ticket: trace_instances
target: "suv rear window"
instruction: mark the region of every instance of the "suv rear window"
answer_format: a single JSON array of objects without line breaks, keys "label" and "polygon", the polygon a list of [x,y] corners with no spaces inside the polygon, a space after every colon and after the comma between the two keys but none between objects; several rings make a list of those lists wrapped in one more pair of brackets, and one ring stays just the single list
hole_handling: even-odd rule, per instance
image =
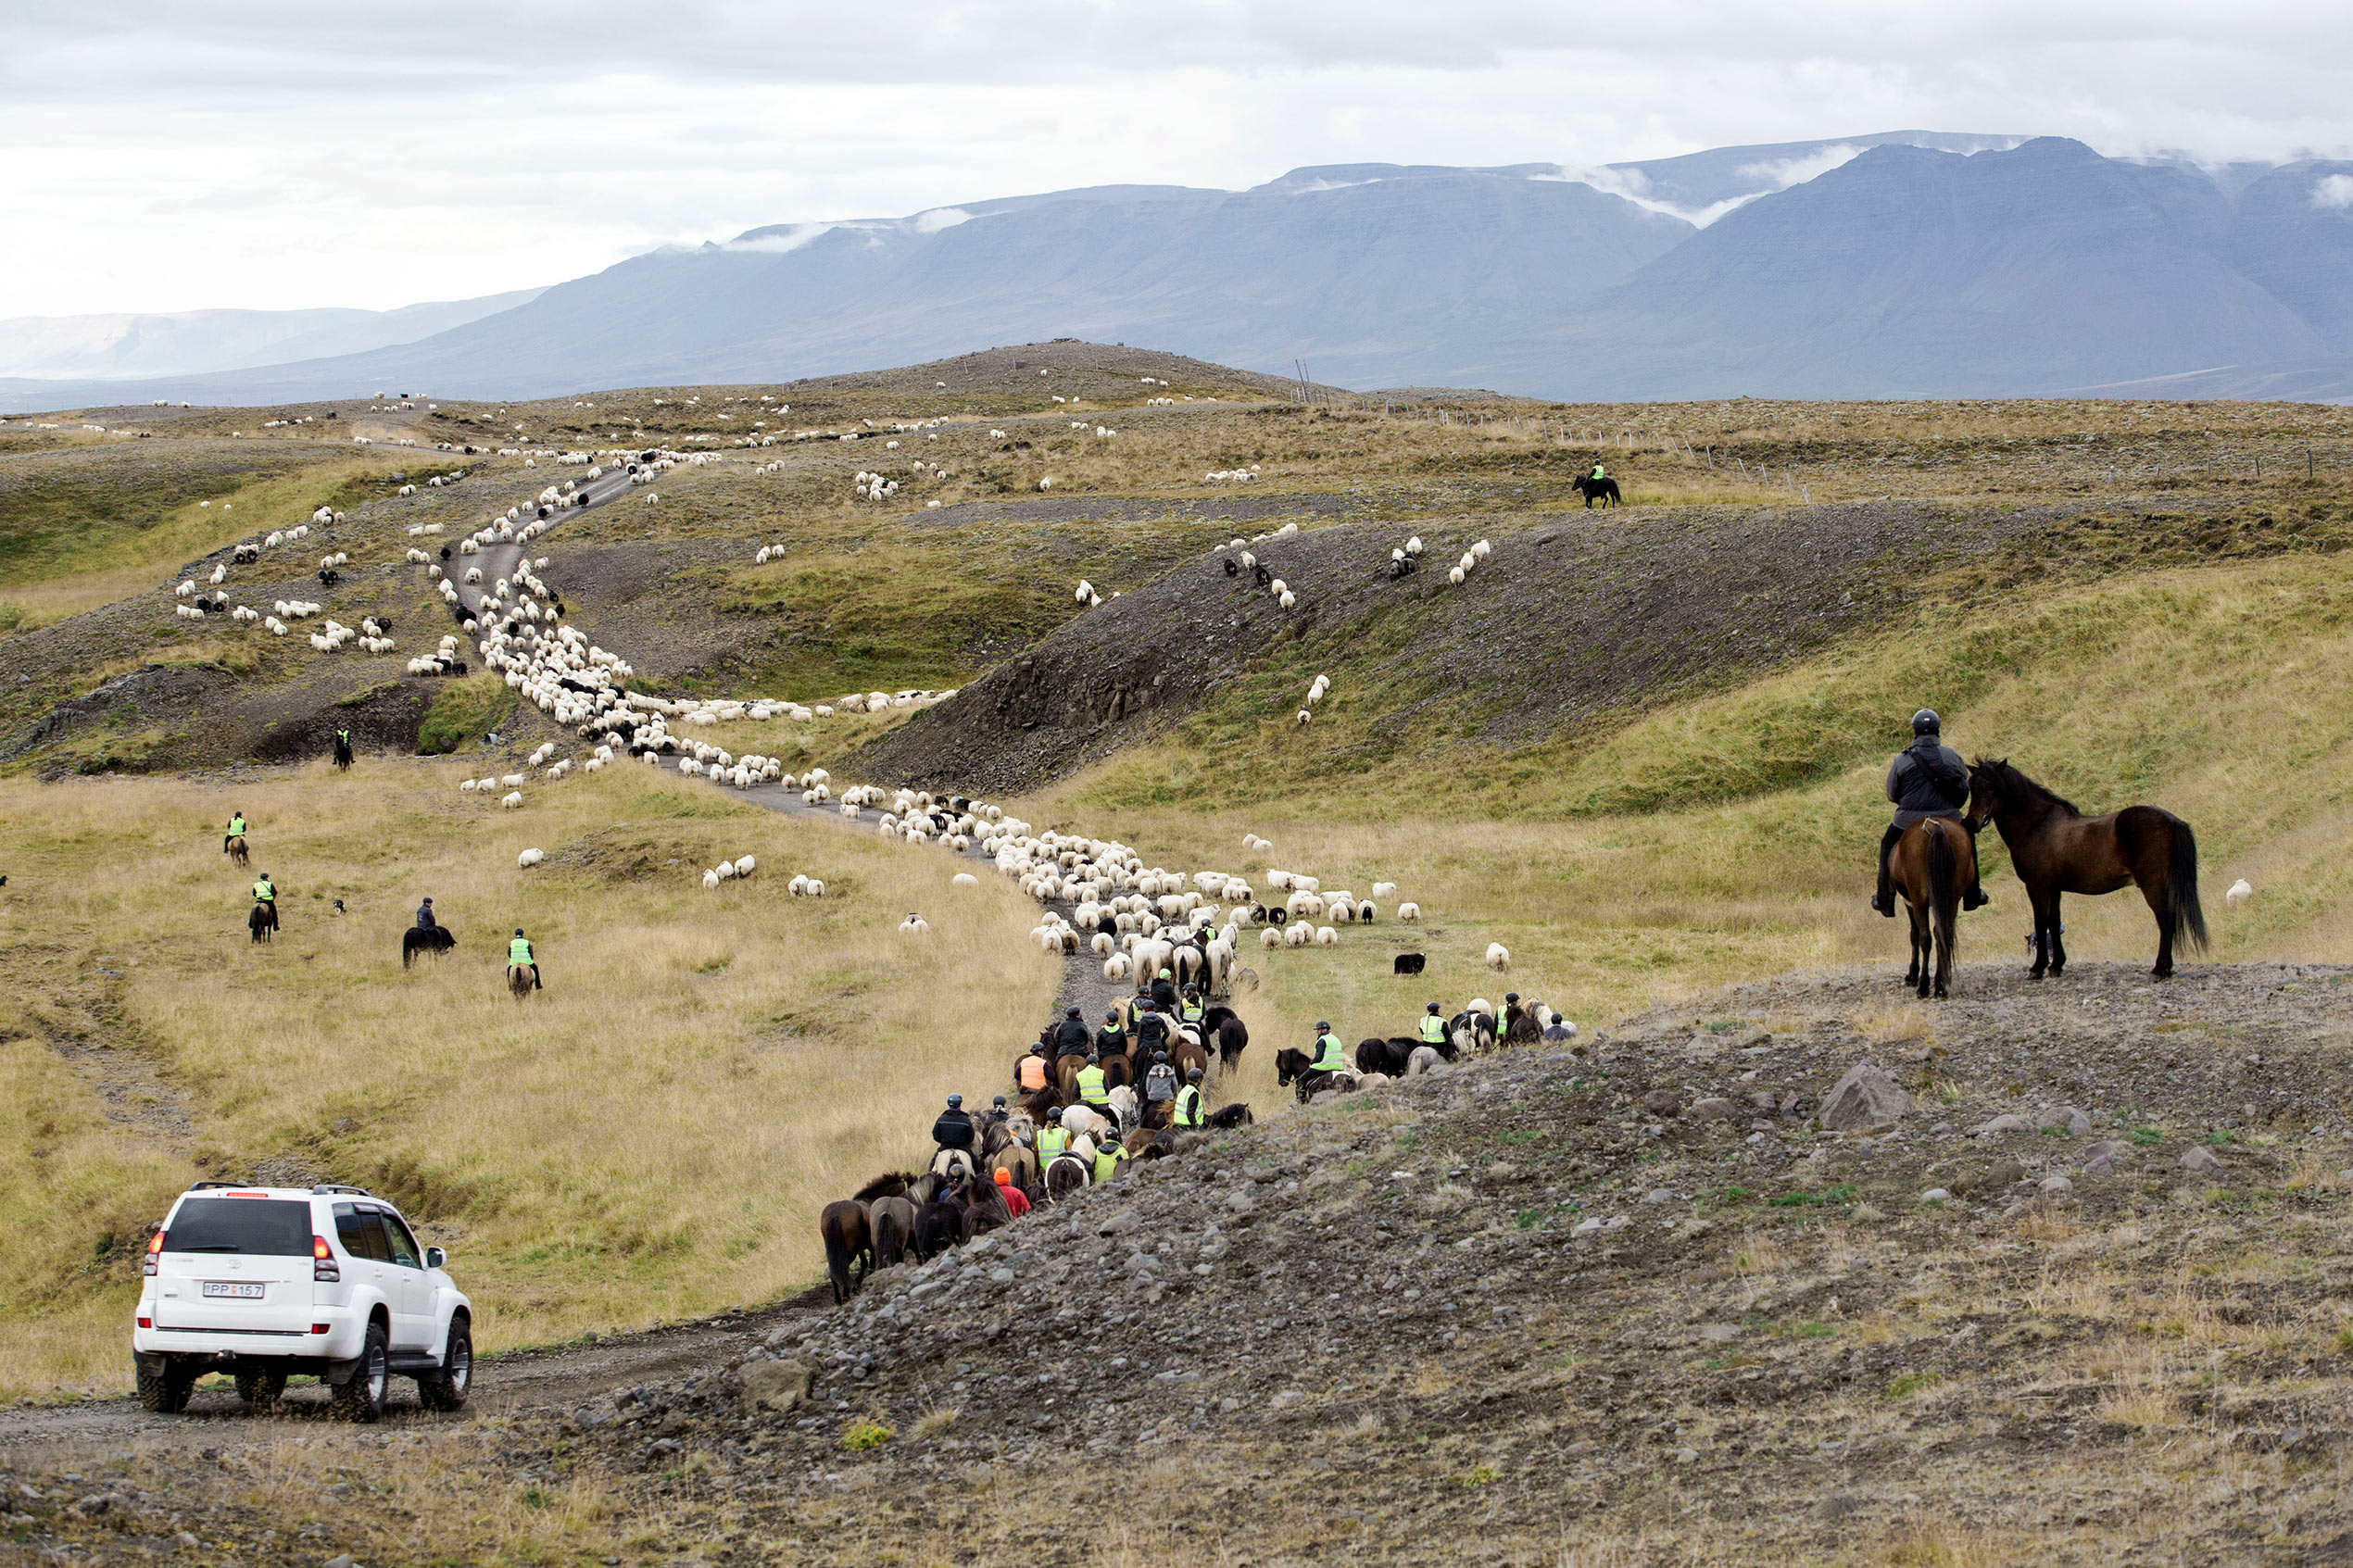
[{"label": "suv rear window", "polygon": [[310,1253],[312,1237],[310,1204],[296,1200],[208,1198],[184,1200],[166,1234],[164,1251],[177,1252],[237,1253],[270,1256],[303,1256]]}]

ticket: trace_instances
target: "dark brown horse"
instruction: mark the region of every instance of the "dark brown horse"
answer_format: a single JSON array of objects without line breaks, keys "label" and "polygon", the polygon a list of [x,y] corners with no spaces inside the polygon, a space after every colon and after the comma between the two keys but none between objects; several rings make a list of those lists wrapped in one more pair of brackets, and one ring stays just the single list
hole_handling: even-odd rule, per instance
[{"label": "dark brown horse", "polygon": [[2074,805],[2022,774],[2006,760],[1979,759],[1971,766],[1968,822],[1979,827],[1990,819],[1998,830],[2033,909],[2035,954],[2032,976],[2059,975],[2066,965],[2059,901],[2063,893],[2101,895],[2136,884],[2157,921],[2160,939],[2153,975],[2171,977],[2176,939],[2196,950],[2206,949],[2208,937],[2197,890],[2196,847],[2190,825],[2161,809],[2139,804],[2103,817],[2084,817]]},{"label": "dark brown horse", "polygon": [[1926,818],[1905,829],[1890,857],[1891,884],[1909,909],[1911,962],[1905,980],[1922,997],[1948,996],[1957,944],[1956,926],[1962,891],[1975,884],[1974,843],[1963,823],[1951,818]]},{"label": "dark brown horse", "polygon": [[[874,1264],[867,1207],[853,1200],[838,1200],[827,1204],[821,1213],[820,1226],[834,1298],[837,1304],[847,1300]],[[853,1277],[851,1265],[858,1264],[860,1272]]]}]

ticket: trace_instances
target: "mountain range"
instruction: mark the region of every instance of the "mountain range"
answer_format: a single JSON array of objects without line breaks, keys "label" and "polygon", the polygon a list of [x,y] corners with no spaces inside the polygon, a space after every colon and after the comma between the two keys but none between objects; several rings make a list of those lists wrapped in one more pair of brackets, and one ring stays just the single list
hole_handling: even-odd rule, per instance
[{"label": "mountain range", "polygon": [[[1288,371],[1302,359],[1317,382],[1355,386],[1464,385],[1555,398],[1869,397],[2093,394],[2353,399],[2353,162],[2205,168],[2183,159],[2115,159],[2065,139],[1909,132],[1706,153],[1591,169],[1367,165],[1305,168],[1242,192],[1125,184],[969,203],[894,219],[774,225],[699,246],[662,248],[485,311],[478,301],[414,309],[467,313],[413,339],[327,353],[318,332],[400,330],[397,322],[322,322],[279,336],[274,358],[130,381],[0,380],[0,408],[54,408],[157,396],[243,405],[402,390],[440,396],[529,397],[598,387],[772,382],[935,358],[976,347],[1069,336],[1137,343],[1256,370]],[[0,322],[0,372],[28,369],[10,345],[39,334]]]}]

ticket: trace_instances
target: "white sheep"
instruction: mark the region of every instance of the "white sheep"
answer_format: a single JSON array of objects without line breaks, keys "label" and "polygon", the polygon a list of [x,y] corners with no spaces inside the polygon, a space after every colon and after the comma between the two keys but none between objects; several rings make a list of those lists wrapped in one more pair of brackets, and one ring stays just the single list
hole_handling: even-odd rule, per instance
[{"label": "white sheep", "polygon": [[927,934],[929,929],[928,923],[918,914],[912,912],[900,923],[899,930],[901,935],[919,935]]},{"label": "white sheep", "polygon": [[[979,884],[976,876],[968,872],[958,872],[951,879],[951,885],[959,887],[977,887]],[[854,811],[855,807],[849,809]]]},{"label": "white sheep", "polygon": [[756,869],[756,861],[754,857],[748,855],[739,858],[733,863],[733,872],[736,877],[742,878],[750,876]]},{"label": "white sheep", "polygon": [[1510,965],[1510,955],[1508,950],[1502,943],[1491,943],[1486,950],[1485,960],[1488,967],[1499,972],[1508,972]]},{"label": "white sheep", "polygon": [[1126,980],[1133,972],[1133,963],[1129,955],[1125,953],[1115,953],[1105,960],[1102,968],[1103,978],[1108,982],[1117,983]]},{"label": "white sheep", "polygon": [[1297,603],[1295,595],[1287,589],[1279,595],[1277,601],[1279,608],[1286,610],[1293,608]]},{"label": "white sheep", "polygon": [[825,885],[822,880],[812,878],[809,883],[806,891],[806,896],[813,898],[822,898],[824,895],[824,889]]},{"label": "white sheep", "polygon": [[1402,902],[1397,908],[1396,917],[1401,922],[1417,922],[1421,917],[1421,911],[1417,903],[1411,901]]},{"label": "white sheep", "polygon": [[715,871],[706,871],[702,875],[702,884],[706,890],[714,890],[719,886],[721,879]]},{"label": "white sheep", "polygon": [[520,791],[513,791],[502,797],[501,806],[506,809],[521,809],[523,804],[523,797]]},{"label": "white sheep", "polygon": [[543,863],[546,858],[545,852],[540,848],[533,847],[522,850],[518,857],[518,869],[527,869]]},{"label": "white sheep", "polygon": [[1371,893],[1374,898],[1382,898],[1393,895],[1396,889],[1396,884],[1390,882],[1377,881],[1372,884]]},{"label": "white sheep", "polygon": [[1327,925],[1315,928],[1314,935],[1315,946],[1329,947],[1338,946],[1338,933],[1334,927]]},{"label": "white sheep", "polygon": [[1296,723],[1301,727],[1305,727],[1311,723],[1313,716],[1308,709],[1302,709],[1297,711]]},{"label": "white sheep", "polygon": [[2242,878],[2233,882],[2224,895],[2226,906],[2235,909],[2253,897],[2254,890],[2247,881]]}]

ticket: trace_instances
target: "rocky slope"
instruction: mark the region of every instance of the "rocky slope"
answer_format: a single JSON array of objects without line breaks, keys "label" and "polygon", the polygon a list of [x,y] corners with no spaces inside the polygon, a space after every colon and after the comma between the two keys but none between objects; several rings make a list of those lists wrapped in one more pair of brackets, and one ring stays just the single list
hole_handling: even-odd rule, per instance
[{"label": "rocky slope", "polygon": [[[1378,706],[1372,746],[1396,746],[1433,724],[1506,745],[1542,737],[1690,684],[1805,653],[1894,611],[1902,583],[1942,566],[1989,554],[2059,516],[2047,508],[1960,508],[1890,501],[1809,507],[1517,514],[1460,521],[1345,522],[1249,546],[1298,601],[1288,612],[1248,574],[1227,576],[1222,549],[1123,595],[989,671],[857,759],[864,775],[1005,794],[1029,788],[1165,728],[1235,682],[1271,665],[1310,659]],[[1385,575],[1391,550],[1417,534],[1427,545],[1423,569],[1398,582]],[[1458,588],[1447,581],[1456,557],[1483,538],[1495,553]],[[1295,695],[1272,698],[1287,712]]]},{"label": "rocky slope", "polygon": [[[1968,969],[1955,1000],[1921,1008],[1877,972],[1787,978],[1658,1010],[1570,1047],[1504,1053],[1222,1135],[925,1266],[883,1271],[848,1306],[794,1306],[697,1342],[707,1359],[628,1384],[549,1381],[506,1431],[417,1427],[366,1439],[394,1467],[423,1433],[504,1488],[593,1489],[636,1535],[608,1561],[696,1546],[711,1561],[1097,1561],[1106,1549],[1176,1562],[1877,1561],[1897,1549],[1918,1561],[2328,1561],[2346,1547],[2348,1351],[2353,968],[2214,965],[2160,985],[2127,966],[2088,965],[2038,986],[2007,969]],[[20,1541],[83,1540],[112,1560],[171,1525],[241,1561],[320,1562],[330,1545],[397,1557],[403,1514],[345,1512],[319,1530],[272,1537],[249,1488],[273,1460],[246,1449],[158,1490],[160,1454],[62,1474],[68,1453],[14,1447]],[[1897,1098],[1843,1126],[1832,1087],[1865,1059],[1887,1070]]]}]

